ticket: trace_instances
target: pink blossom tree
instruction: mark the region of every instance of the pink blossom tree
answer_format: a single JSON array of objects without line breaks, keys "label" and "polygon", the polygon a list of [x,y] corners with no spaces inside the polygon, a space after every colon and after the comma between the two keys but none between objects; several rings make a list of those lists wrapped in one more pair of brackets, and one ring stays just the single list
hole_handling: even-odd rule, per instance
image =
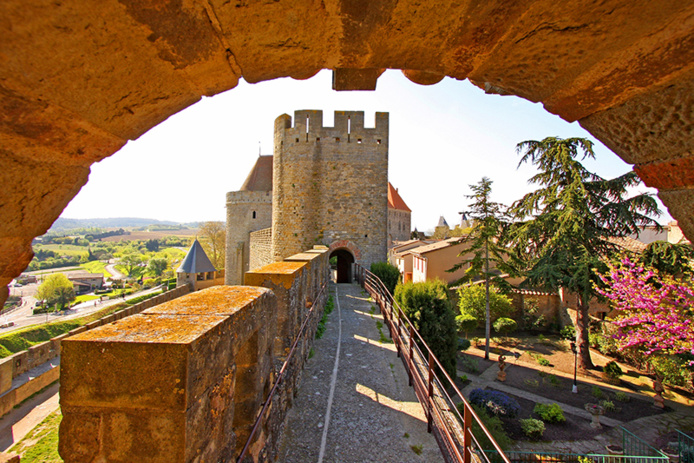
[{"label": "pink blossom tree", "polygon": [[[598,293],[609,299],[619,313],[614,322],[619,327],[615,339],[619,348],[635,348],[641,350],[647,355],[655,354],[666,355],[685,353],[694,354],[694,285],[688,281],[678,281],[671,277],[658,274],[655,270],[643,268],[626,257],[617,264],[608,264],[609,271],[601,277],[607,289],[597,288]],[[694,361],[689,364],[694,365]]]}]

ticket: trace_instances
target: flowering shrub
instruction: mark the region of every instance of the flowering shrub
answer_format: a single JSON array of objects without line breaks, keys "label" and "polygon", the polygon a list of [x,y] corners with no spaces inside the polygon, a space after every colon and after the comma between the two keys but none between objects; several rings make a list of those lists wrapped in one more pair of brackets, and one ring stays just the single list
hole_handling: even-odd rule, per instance
[{"label": "flowering shrub", "polygon": [[[687,353],[694,354],[694,288],[691,283],[659,275],[656,271],[642,268],[626,257],[617,265],[609,265],[609,273],[600,277],[607,289],[598,289],[599,293],[610,300],[620,313],[614,323],[620,328],[615,338],[619,348],[633,347],[641,349],[647,354],[670,354]],[[692,360],[689,365],[694,365]]]},{"label": "flowering shrub", "polygon": [[497,391],[487,390],[478,388],[471,391],[469,398],[470,403],[484,408],[490,413],[497,416],[504,416],[512,418],[517,416],[520,411],[520,406],[516,400],[501,392]]}]

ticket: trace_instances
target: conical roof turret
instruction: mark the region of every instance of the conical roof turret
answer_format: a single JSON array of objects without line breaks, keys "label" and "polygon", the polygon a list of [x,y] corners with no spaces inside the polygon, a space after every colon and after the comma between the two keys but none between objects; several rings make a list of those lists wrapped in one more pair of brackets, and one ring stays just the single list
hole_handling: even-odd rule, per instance
[{"label": "conical roof turret", "polygon": [[177,271],[179,273],[198,273],[215,272],[216,270],[214,266],[206,254],[199,241],[196,238]]}]

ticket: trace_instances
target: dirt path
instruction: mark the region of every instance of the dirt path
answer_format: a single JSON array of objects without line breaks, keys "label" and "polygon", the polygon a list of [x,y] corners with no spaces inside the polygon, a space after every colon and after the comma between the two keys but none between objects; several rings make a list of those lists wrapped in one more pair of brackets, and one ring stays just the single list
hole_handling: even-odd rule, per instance
[{"label": "dirt path", "polygon": [[331,286],[332,294],[338,293],[334,311],[329,315],[324,336],[315,342],[314,355],[306,364],[296,400],[291,410],[281,445],[279,461],[287,463],[332,462],[391,462],[395,463],[438,462],[443,460],[433,436],[427,433],[425,417],[411,387],[401,361],[397,357],[393,344],[379,342],[380,336],[376,324],[383,319],[357,285],[341,284]]}]

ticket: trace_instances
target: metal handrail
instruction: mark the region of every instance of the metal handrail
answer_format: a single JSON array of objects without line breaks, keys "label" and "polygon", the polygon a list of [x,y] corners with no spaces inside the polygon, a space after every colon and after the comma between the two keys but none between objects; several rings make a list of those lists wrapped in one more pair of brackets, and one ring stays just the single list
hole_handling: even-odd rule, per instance
[{"label": "metal handrail", "polygon": [[[371,272],[358,264],[355,264],[357,279],[379,306],[397,349],[398,356],[402,358],[415,393],[427,416],[429,432],[435,430],[434,435],[446,461],[470,463],[473,453],[478,457],[490,462],[471,430],[472,421],[477,423],[484,434],[492,444],[500,459],[505,463],[511,462],[486,428],[469,403],[464,397],[425,341],[380,279]],[[448,392],[444,384],[453,389],[455,395],[463,404],[463,417]],[[444,377],[446,384],[439,378],[435,366]],[[459,446],[458,441],[462,441],[462,455]],[[415,364],[415,357],[418,357],[419,367]],[[393,309],[398,320],[394,322]],[[422,374],[425,367],[427,378]],[[445,404],[445,409],[437,401]],[[426,351],[426,357],[420,346]],[[450,419],[451,414],[456,420]]]},{"label": "metal handrail", "polygon": [[275,382],[257,418],[241,453],[235,462],[239,463],[244,458],[263,419],[267,413],[268,408],[282,380],[297,347],[313,314],[315,308],[319,303],[321,295],[327,286],[327,281],[317,293],[294,341],[290,350],[278,374]]}]

